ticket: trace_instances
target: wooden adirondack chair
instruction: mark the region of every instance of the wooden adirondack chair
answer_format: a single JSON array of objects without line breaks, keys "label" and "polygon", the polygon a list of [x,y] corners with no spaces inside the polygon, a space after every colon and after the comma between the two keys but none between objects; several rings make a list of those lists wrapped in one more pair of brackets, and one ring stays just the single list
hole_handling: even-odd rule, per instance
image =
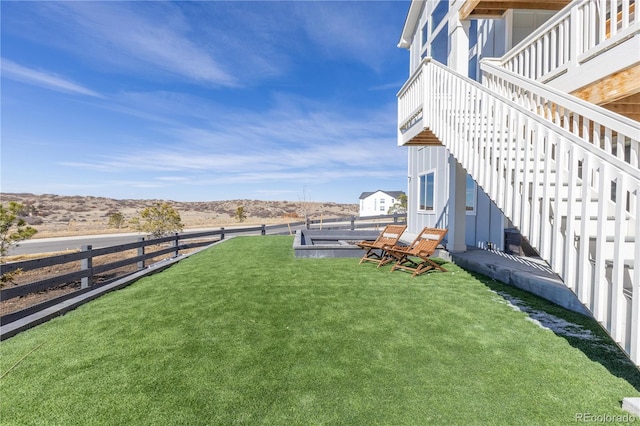
[{"label": "wooden adirondack chair", "polygon": [[395,246],[398,242],[402,234],[405,230],[407,226],[405,225],[387,225],[377,238],[375,241],[362,241],[355,244],[364,249],[365,253],[362,257],[359,263],[361,264],[366,261],[377,262],[379,267],[394,260],[394,259],[386,253],[386,248]]},{"label": "wooden adirondack chair", "polygon": [[444,268],[432,260],[430,258],[447,233],[447,229],[431,228],[425,227],[411,245],[405,247],[396,245],[385,250],[396,262],[391,271],[398,269],[413,271],[413,277],[433,269],[437,269],[446,272]]}]

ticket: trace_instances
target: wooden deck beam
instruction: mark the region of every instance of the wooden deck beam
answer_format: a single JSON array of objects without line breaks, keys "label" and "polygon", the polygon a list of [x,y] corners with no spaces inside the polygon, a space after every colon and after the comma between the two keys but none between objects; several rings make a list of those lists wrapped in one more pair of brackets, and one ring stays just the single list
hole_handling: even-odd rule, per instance
[{"label": "wooden deck beam", "polygon": [[556,10],[560,10],[568,4],[571,0],[552,0],[542,1],[520,0],[468,0],[462,6],[459,12],[460,19],[463,20],[471,18],[476,19],[486,17],[500,17],[509,9]]},{"label": "wooden deck beam", "polygon": [[640,122],[640,92],[624,98],[619,99],[611,103],[602,105],[606,109],[634,120]]},{"label": "wooden deck beam", "polygon": [[[616,72],[603,79],[581,88],[571,93],[573,95],[596,105],[605,106],[617,103],[638,104],[638,97],[633,95],[640,93],[640,63],[624,70]],[[627,99],[626,103],[623,99]]]}]

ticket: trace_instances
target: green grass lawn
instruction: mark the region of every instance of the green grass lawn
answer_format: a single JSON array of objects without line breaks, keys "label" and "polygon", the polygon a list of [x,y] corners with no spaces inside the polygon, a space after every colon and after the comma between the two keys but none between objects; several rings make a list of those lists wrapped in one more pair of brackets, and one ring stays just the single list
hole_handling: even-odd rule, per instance
[{"label": "green grass lawn", "polygon": [[[448,273],[433,272],[416,278],[405,272],[389,272],[390,266],[378,269],[372,264],[358,265],[358,259],[296,259],[293,254],[291,237],[239,237],[194,255],[164,271],[81,307],[65,315],[0,343],[0,424],[120,425],[217,424],[489,424],[574,424],[578,414],[622,416],[621,398],[640,396],[640,375],[592,320],[564,310],[535,297],[447,263]],[[528,315],[506,302],[515,297],[531,307],[575,323],[595,336],[592,340],[559,335],[528,320]]]}]

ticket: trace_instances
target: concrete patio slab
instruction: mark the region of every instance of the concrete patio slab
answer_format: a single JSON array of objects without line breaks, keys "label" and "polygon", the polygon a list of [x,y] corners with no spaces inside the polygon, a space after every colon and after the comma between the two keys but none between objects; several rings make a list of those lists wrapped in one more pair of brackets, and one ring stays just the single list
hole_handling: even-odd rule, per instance
[{"label": "concrete patio slab", "polygon": [[442,250],[439,255],[442,259],[449,260],[467,270],[486,275],[494,279],[530,292],[572,311],[591,316],[591,314],[577,297],[551,269],[543,260],[537,258],[523,257],[511,255],[498,251],[473,248],[469,248],[466,252],[458,253],[450,253]]}]

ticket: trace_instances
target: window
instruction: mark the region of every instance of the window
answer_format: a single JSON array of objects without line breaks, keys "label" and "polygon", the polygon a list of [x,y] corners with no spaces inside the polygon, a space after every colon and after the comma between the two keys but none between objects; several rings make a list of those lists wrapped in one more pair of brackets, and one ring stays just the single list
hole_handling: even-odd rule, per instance
[{"label": "window", "polygon": [[478,62],[479,58],[477,53],[479,50],[477,44],[477,39],[478,29],[477,20],[471,20],[469,31],[469,56],[468,77],[474,80],[479,81],[477,76],[478,72]]},{"label": "window", "polygon": [[478,24],[477,26],[478,21],[476,20],[471,20],[470,22],[469,35],[469,48],[472,49],[477,43],[477,38]]},{"label": "window", "polygon": [[448,29],[448,24],[445,24],[444,28],[440,31],[432,41],[430,49],[431,51],[431,57],[435,60],[443,64],[447,64],[449,46]]},{"label": "window", "polygon": [[477,74],[478,55],[474,55],[469,61],[468,73],[468,77],[474,80],[478,81]]},{"label": "window", "polygon": [[434,185],[435,173],[431,172],[420,176],[419,189],[420,198],[419,203],[419,209],[425,211],[434,211],[434,200],[435,196],[434,191]]},{"label": "window", "polygon": [[429,33],[428,30],[428,23],[425,23],[421,30],[421,46],[425,46],[426,45]]},{"label": "window", "polygon": [[470,175],[467,175],[466,180],[466,213],[474,213],[476,204],[476,182],[472,179]]},{"label": "window", "polygon": [[441,0],[437,6],[434,9],[431,14],[431,31],[433,32],[437,27],[446,15],[448,11],[449,1],[447,0]]},{"label": "window", "polygon": [[384,204],[385,203],[385,199],[383,198],[380,199],[380,204]]}]

